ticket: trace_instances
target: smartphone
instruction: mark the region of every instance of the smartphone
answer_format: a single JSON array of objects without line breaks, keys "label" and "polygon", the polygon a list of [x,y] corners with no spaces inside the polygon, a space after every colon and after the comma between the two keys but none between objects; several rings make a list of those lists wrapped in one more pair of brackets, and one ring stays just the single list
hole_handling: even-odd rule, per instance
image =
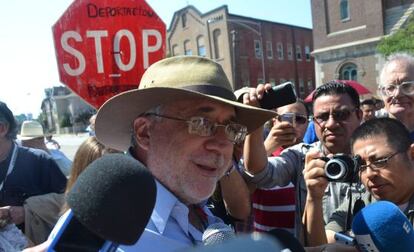
[{"label": "smartphone", "polygon": [[266,109],[273,109],[297,102],[297,98],[295,90],[293,85],[291,82],[287,82],[273,87],[265,92],[261,100],[259,100],[259,101],[261,108]]},{"label": "smartphone", "polygon": [[67,212],[63,218],[65,218],[58,231],[54,237],[47,251],[48,252],[67,252],[104,251],[115,251],[117,246],[114,244],[103,239],[88,229],[79,222],[73,214],[70,209],[68,214]]},{"label": "smartphone", "polygon": [[334,238],[336,241],[336,242],[351,246],[356,246],[357,243],[356,242],[355,238],[352,237],[341,233],[336,232]]},{"label": "smartphone", "polygon": [[286,113],[284,114],[278,115],[278,120],[282,122],[284,121],[289,122],[294,128],[295,126],[296,121],[295,118],[296,120],[296,115],[293,113]]}]

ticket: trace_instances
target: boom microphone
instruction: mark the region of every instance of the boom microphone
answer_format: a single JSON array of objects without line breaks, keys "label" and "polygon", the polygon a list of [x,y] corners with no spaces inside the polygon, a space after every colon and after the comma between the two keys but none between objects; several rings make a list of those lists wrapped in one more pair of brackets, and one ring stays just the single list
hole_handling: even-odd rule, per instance
[{"label": "boom microphone", "polygon": [[355,216],[352,225],[352,230],[355,235],[356,240],[361,251],[372,251],[391,252],[395,251],[404,252],[414,251],[414,235],[413,226],[397,206],[390,202],[386,201],[380,201],[369,205],[358,212]]},{"label": "boom microphone", "polygon": [[115,251],[118,244],[132,245],[137,241],[143,232],[149,220],[155,204],[156,194],[156,187],[155,182],[151,174],[143,165],[133,158],[123,154],[107,154],[91,163],[78,178],[67,197],[67,201],[71,209],[67,214],[67,217],[54,238],[48,251]]}]

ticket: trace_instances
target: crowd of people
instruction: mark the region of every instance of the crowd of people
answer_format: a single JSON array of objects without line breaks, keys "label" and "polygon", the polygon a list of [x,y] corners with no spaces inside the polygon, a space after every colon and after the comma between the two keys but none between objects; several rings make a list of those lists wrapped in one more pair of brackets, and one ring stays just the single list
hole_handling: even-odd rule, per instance
[{"label": "crowd of people", "polygon": [[[356,246],[337,243],[336,234],[340,233],[353,238],[351,226],[354,216],[366,205],[385,200],[397,205],[412,223],[414,206],[414,57],[407,53],[395,53],[388,58],[380,74],[378,92],[382,99],[362,99],[353,87],[338,80],[329,81],[315,89],[311,105],[299,99],[295,103],[270,110],[260,108],[260,101],[272,86],[266,83],[234,92],[222,68],[218,63],[203,57],[187,56],[170,57],[153,64],[145,71],[138,88],[119,94],[108,100],[91,120],[93,133],[79,148],[72,163],[62,153],[56,154],[60,146],[43,133],[42,126],[34,121],[24,122],[18,142],[16,141],[17,127],[12,113],[4,102],[0,104],[0,226],[15,225],[28,241],[15,250],[45,251],[61,228],[61,223],[69,207],[65,201],[65,197],[81,173],[95,160],[108,153],[123,152],[148,169],[155,179],[157,191],[155,205],[144,231],[134,245],[119,244],[118,251],[177,251],[193,246],[202,246],[205,233],[210,227],[224,222],[237,233],[260,232],[270,234],[275,230],[286,230],[297,243],[294,248],[287,244],[281,244],[297,252],[297,244],[305,251],[359,251]],[[351,175],[337,179],[326,175],[326,166],[339,155],[349,157],[353,165],[347,168]],[[282,243],[283,238],[273,235]]]}]

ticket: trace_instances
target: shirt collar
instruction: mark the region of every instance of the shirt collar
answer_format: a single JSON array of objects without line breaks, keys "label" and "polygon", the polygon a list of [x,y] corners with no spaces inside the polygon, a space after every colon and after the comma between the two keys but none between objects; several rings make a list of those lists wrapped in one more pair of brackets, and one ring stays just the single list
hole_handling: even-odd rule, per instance
[{"label": "shirt collar", "polygon": [[184,230],[188,230],[188,208],[183,203],[179,201],[177,197],[166,188],[162,184],[156,180],[157,194],[155,206],[152,214],[151,219],[157,229],[159,233],[163,233],[167,224],[169,218],[172,217],[173,211],[184,211],[180,216],[186,216],[181,220],[176,220],[179,224]]}]

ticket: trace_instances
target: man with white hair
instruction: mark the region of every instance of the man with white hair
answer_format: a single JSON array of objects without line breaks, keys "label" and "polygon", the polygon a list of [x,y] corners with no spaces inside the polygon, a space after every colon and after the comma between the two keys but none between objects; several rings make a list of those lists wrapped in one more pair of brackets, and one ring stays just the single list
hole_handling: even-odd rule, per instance
[{"label": "man with white hair", "polygon": [[380,74],[380,82],[378,88],[379,92],[381,95],[385,105],[385,109],[388,113],[389,117],[398,119],[400,121],[405,125],[410,132],[411,139],[414,140],[414,56],[407,53],[394,53],[389,56]]}]

